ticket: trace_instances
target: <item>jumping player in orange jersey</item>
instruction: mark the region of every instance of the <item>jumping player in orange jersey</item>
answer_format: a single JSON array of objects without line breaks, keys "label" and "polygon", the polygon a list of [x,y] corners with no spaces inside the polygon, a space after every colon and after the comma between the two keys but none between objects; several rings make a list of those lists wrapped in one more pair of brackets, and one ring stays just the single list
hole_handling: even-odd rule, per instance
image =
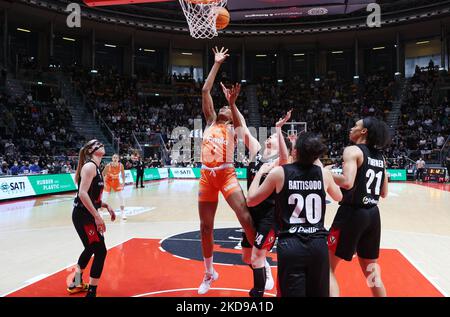
[{"label": "jumping player in orange jersey", "polygon": [[[124,168],[123,164],[119,162],[119,154],[114,154],[112,158],[112,162],[108,163],[103,171],[103,175],[105,180],[105,185],[103,193],[103,200],[106,201],[111,189],[118,194],[120,201],[120,207],[123,221],[127,219],[125,211],[125,204],[122,192],[125,182],[125,177]],[[120,182],[120,175],[121,174],[123,183]]]},{"label": "jumping player in orange jersey", "polygon": [[[255,231],[242,189],[239,184],[236,175],[234,165],[234,158],[235,132],[233,126],[233,115],[229,106],[221,107],[217,115],[214,108],[213,101],[210,93],[215,79],[221,65],[229,55],[227,50],[223,48],[219,51],[216,47],[213,51],[215,55],[215,62],[202,90],[202,108],[207,124],[203,137],[201,156],[202,160],[201,178],[199,186],[198,205],[199,210],[202,250],[206,272],[203,280],[198,290],[198,294],[204,294],[208,292],[213,281],[218,279],[218,274],[213,267],[213,253],[214,239],[213,234],[214,220],[218,203],[218,196],[219,190],[229,205],[233,209],[250,242],[255,240]],[[239,89],[233,89],[227,97],[229,104],[234,104],[239,93]]]}]

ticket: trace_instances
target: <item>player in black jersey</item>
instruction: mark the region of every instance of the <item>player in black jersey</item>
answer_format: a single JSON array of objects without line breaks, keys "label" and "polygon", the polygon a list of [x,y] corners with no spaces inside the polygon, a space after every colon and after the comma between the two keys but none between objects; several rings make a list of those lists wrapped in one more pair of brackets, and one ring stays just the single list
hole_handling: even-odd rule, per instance
[{"label": "player in black jersey", "polygon": [[[99,168],[102,158],[105,153],[104,147],[102,143],[96,140],[90,140],[80,151],[78,164],[75,177],[75,181],[78,185],[78,191],[74,203],[72,218],[75,228],[85,248],[79,258],[76,268],[75,276],[72,282],[67,289],[70,294],[87,291],[86,297],[95,297],[98,283],[102,272],[107,252],[103,235],[106,231],[106,227],[102,218],[99,214],[98,209],[102,207],[107,209],[111,216],[111,220],[115,221],[115,214],[112,208],[107,204],[102,202],[102,195],[104,184],[102,174]],[[93,254],[94,258],[90,273],[90,281],[88,285],[82,282],[82,274]]]},{"label": "player in black jersey", "polygon": [[[243,261],[251,266],[253,274],[254,285],[250,292],[250,297],[262,297],[265,290],[271,290],[274,286],[274,282],[272,277],[270,264],[266,261],[266,255],[272,248],[275,243],[276,238],[273,226],[273,220],[275,209],[275,202],[274,195],[272,195],[258,205],[250,208],[249,209],[255,227],[256,233],[255,240],[252,247],[244,232],[241,245],[243,249]],[[276,123],[276,133],[272,135],[266,140],[264,149],[262,149],[259,143],[253,136],[249,135],[250,163],[247,169],[247,189],[250,187],[256,174],[264,163],[273,163],[275,167],[288,163],[291,146],[289,139],[283,137],[282,126],[290,119],[292,110]],[[266,175],[263,175],[262,182]]]},{"label": "player in black jersey", "polygon": [[380,212],[377,206],[381,195],[384,199],[388,193],[388,179],[386,175],[385,159],[379,150],[388,144],[390,139],[387,124],[373,117],[369,117],[358,121],[350,131],[349,138],[355,145],[345,148],[343,155],[343,175],[333,174],[334,181],[341,187],[344,196],[333,222],[328,240],[331,272],[330,277],[330,296],[339,296],[339,287],[334,272],[341,259],[351,261],[354,254],[357,253],[362,271],[367,279],[367,283],[375,297],[386,296],[386,291],[381,279],[381,273],[377,261],[379,254],[381,230]]},{"label": "player in black jersey", "polygon": [[[299,136],[295,146],[297,157],[295,163],[273,168],[273,164],[264,164],[256,175],[248,193],[247,202],[250,207],[258,205],[276,191],[275,201],[276,205],[274,223],[278,237],[277,251],[278,255],[278,293],[283,297],[305,296],[312,297],[329,297],[329,266],[328,251],[326,238],[328,233],[324,226],[327,192],[335,201],[340,201],[342,197],[339,187],[335,184],[330,171],[324,168],[319,158],[326,151],[326,147],[317,136],[311,133],[304,133]],[[271,172],[260,186],[261,177],[269,171]]]}]

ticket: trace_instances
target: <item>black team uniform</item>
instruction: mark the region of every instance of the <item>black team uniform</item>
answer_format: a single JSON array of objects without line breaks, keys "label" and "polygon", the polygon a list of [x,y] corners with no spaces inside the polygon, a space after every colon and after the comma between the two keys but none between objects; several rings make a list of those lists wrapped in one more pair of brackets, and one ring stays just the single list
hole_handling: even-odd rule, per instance
[{"label": "black team uniform", "polygon": [[[107,253],[103,235],[98,231],[95,223],[95,219],[84,205],[79,197],[77,191],[77,195],[74,201],[74,207],[72,215],[73,223],[85,249],[81,254],[78,261],[79,267],[83,270],[85,269],[92,255],[94,255],[94,258],[90,273],[91,278],[99,279],[102,273],[103,268]],[[95,164],[97,172],[91,183],[88,193],[92,203],[97,210],[102,206],[102,195],[104,184],[102,174],[95,162],[89,160],[84,164]],[[96,296],[96,286],[89,286],[89,288],[87,296]],[[77,186],[80,187],[81,179],[81,175]]]},{"label": "black team uniform", "polygon": [[385,172],[385,165],[383,156],[380,151],[363,144],[357,144],[364,156],[363,164],[358,169],[353,188],[349,190],[340,189],[344,195],[332,225],[328,242],[330,250],[338,257],[347,261],[351,261],[355,251],[358,256],[364,259],[378,259],[379,254],[381,231],[381,226],[380,213],[377,205],[380,197],[381,188],[384,182]]},{"label": "black team uniform", "polygon": [[278,272],[279,296],[286,297],[329,297],[329,263],[327,243],[328,232],[324,226],[326,203],[326,196],[321,168],[315,165],[305,166],[295,163],[282,166],[284,171],[284,185],[280,193],[276,194],[276,204],[275,221],[278,238],[277,248],[278,260]]},{"label": "black team uniform", "polygon": [[[259,249],[265,249],[269,252],[273,247],[276,239],[275,232],[273,227],[275,210],[275,195],[273,192],[272,195],[257,206],[248,208],[250,212],[255,228],[256,233],[255,237],[254,246]],[[262,156],[258,152],[254,162],[251,162],[247,168],[247,189],[249,189],[255,176],[264,163],[272,163],[279,157],[277,156],[263,160]],[[254,277],[255,284],[250,295],[253,297],[262,297],[264,292],[267,273],[265,267],[256,269],[252,268]],[[243,234],[242,247],[248,248],[252,248],[244,232]],[[263,183],[267,175],[267,173],[261,177],[260,185]]]}]

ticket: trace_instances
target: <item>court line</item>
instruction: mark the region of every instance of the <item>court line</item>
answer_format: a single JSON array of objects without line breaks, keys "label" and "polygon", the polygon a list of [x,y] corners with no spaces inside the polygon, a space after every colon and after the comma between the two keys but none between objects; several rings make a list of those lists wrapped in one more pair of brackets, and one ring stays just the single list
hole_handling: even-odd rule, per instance
[{"label": "court line", "polygon": [[[163,238],[159,241],[159,244],[161,244],[166,240],[171,238],[172,237],[173,237],[173,234],[169,236],[167,236]],[[200,230],[190,230],[188,231],[184,231],[177,233],[176,234],[176,235],[180,235],[182,234],[194,232]],[[236,227],[221,227],[219,228],[214,228],[214,230],[217,229],[229,229],[238,228]],[[184,240],[182,239],[180,237],[180,241],[181,240]],[[179,239],[179,238],[173,238],[175,239]],[[197,241],[201,241],[199,240],[194,240]],[[218,240],[213,240],[216,241],[220,241]],[[182,223],[184,222],[179,222]]]},{"label": "court line", "polygon": [[448,297],[449,297],[448,293],[440,287],[437,283],[434,278],[430,278],[428,274],[416,263],[418,262],[413,261],[411,256],[407,255],[407,252],[399,248],[395,249],[398,250],[413,266],[427,279],[443,296]]},{"label": "court line", "polygon": [[[135,295],[131,297],[142,297],[150,295],[167,293],[181,291],[198,291],[198,288],[184,288],[182,289],[175,289],[158,291],[141,294]],[[248,294],[249,290],[244,289],[226,288],[210,288],[210,290],[226,290],[231,291],[244,292]],[[265,292],[264,294],[269,296],[276,297],[276,295],[274,294]]]},{"label": "court line", "polygon": [[187,260],[192,260],[188,258],[187,258],[172,254],[173,253],[170,253],[172,256],[180,259]]},{"label": "court line", "polygon": [[[28,281],[32,280],[33,282],[21,286],[6,293],[2,294],[0,294],[0,297],[5,297],[26,287],[32,284],[40,281],[48,277],[56,274],[67,269],[72,267],[76,265],[78,263],[74,263],[63,267],[63,268],[48,274],[46,273],[42,273],[25,281],[24,283]],[[124,240],[124,241],[110,247],[108,250],[110,250],[133,239],[135,237]]]}]

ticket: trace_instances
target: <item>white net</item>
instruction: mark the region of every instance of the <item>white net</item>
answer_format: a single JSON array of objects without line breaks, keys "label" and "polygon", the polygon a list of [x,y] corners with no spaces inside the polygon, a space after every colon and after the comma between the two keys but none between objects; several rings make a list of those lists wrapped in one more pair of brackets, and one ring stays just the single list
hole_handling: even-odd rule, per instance
[{"label": "white net", "polygon": [[181,6],[188,23],[191,36],[197,39],[210,39],[218,35],[216,26],[217,12],[217,7],[225,7],[228,0],[179,0]]}]

